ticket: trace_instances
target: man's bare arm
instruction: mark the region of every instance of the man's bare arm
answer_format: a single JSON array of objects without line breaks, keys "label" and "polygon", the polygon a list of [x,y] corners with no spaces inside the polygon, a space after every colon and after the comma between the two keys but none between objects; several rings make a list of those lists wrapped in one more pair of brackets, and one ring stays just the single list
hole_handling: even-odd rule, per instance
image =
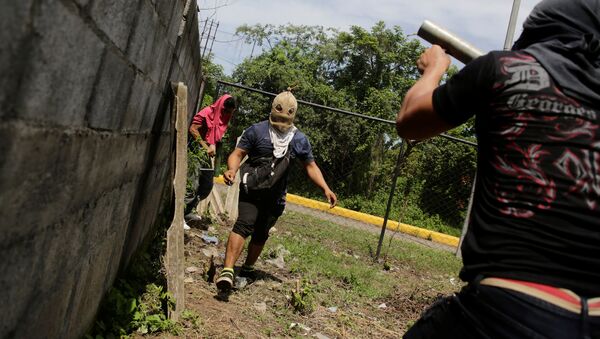
[{"label": "man's bare arm", "polygon": [[422,139],[434,136],[439,134],[454,127],[443,120],[434,110],[432,98],[434,90],[437,88],[442,77],[447,70],[450,64],[450,59],[440,46],[434,45],[422,54],[417,63],[418,67],[422,72],[422,76],[411,88],[406,95],[396,119],[396,128],[400,137],[411,139]]},{"label": "man's bare arm", "polygon": [[228,170],[223,174],[226,185],[232,185],[235,179],[235,176],[240,166],[242,159],[247,155],[246,151],[240,148],[235,148],[228,158],[227,162]]},{"label": "man's bare arm", "polygon": [[309,178],[319,187],[322,189],[328,202],[330,203],[330,208],[333,208],[337,203],[337,198],[334,192],[331,191],[324,178],[321,171],[317,165],[315,161],[311,161],[305,164],[305,169]]}]

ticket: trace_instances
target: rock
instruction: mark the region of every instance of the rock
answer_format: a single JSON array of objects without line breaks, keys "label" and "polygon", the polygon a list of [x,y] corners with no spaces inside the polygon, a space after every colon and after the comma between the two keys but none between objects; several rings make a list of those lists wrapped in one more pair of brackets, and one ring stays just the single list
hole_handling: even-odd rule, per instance
[{"label": "rock", "polygon": [[311,330],[311,328],[307,327],[307,326],[300,323],[293,323],[295,322],[291,323],[289,328],[292,329],[296,328],[297,329],[306,332],[310,332]]},{"label": "rock", "polygon": [[244,277],[235,276],[235,288],[239,290],[244,289],[248,284],[248,279]]},{"label": "rock", "polygon": [[278,231],[277,230],[275,227],[273,227],[269,230],[269,234],[272,234]]},{"label": "rock", "polygon": [[215,248],[213,247],[203,248],[202,251],[203,255],[209,258],[212,257],[218,257],[220,256],[219,251]]},{"label": "rock", "polygon": [[317,333],[313,336],[319,339],[330,339],[329,337],[319,332],[320,333]]},{"label": "rock", "polygon": [[186,273],[194,273],[198,271],[199,269],[200,268],[193,266],[189,266],[191,267],[187,267],[185,270]]},{"label": "rock", "polygon": [[210,226],[207,231],[211,234],[217,233],[216,232],[216,228],[212,226]]},{"label": "rock", "polygon": [[258,302],[260,303],[255,303],[253,306],[254,309],[261,313],[265,313],[267,309],[267,306],[265,302]]},{"label": "rock", "polygon": [[380,304],[378,307],[379,309],[383,309],[387,308],[387,305],[384,303]]},{"label": "rock", "polygon": [[273,259],[266,260],[266,262],[280,269],[284,269],[285,267],[285,262],[282,255],[281,257],[281,255],[274,259]]},{"label": "rock", "polygon": [[279,290],[281,288],[282,284],[282,283],[274,281],[274,282],[271,283],[271,286],[269,286],[269,289],[274,290]]},{"label": "rock", "polygon": [[218,245],[219,240],[218,239],[216,236],[210,236],[203,234],[199,237],[206,243],[209,244],[213,244]]},{"label": "rock", "polygon": [[286,250],[284,246],[280,244],[276,247],[276,251],[278,254],[278,256],[286,256],[291,254],[291,252],[287,250]]},{"label": "rock", "polygon": [[327,308],[328,311],[332,313],[336,313],[338,308],[334,306],[335,307],[331,307]]},{"label": "rock", "polygon": [[184,279],[184,283],[193,283],[195,280],[191,277],[186,278]]}]

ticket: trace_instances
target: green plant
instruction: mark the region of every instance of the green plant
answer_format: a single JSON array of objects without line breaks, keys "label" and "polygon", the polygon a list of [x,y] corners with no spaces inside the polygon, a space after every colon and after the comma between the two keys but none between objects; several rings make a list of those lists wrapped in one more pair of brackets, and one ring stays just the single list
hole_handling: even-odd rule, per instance
[{"label": "green plant", "polygon": [[193,189],[192,182],[191,178],[200,174],[200,169],[205,168],[211,168],[211,162],[207,152],[202,146],[198,140],[191,140],[187,151],[188,161],[188,178],[185,186],[189,189]]},{"label": "green plant", "polygon": [[312,287],[309,281],[303,280],[304,282],[296,281],[296,289],[291,291],[291,296],[290,303],[295,312],[299,313],[304,315],[309,314],[314,310],[314,292]]},{"label": "green plant", "polygon": [[191,310],[184,310],[181,315],[182,323],[187,327],[197,330],[201,328],[201,321],[200,317],[195,311]]}]

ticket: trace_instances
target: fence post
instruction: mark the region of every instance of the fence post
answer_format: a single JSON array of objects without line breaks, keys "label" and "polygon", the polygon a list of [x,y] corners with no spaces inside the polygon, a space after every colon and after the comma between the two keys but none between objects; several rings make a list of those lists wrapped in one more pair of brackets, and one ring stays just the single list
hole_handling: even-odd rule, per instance
[{"label": "fence post", "polygon": [[462,230],[458,246],[457,247],[456,254],[455,252],[456,257],[461,257],[461,249],[462,243],[466,234],[470,220],[475,188],[477,180],[477,172],[476,172],[473,178],[473,183],[471,191],[468,205],[465,219],[464,221]]},{"label": "fence post", "polygon": [[408,140],[404,139],[403,140],[401,147],[397,160],[393,175],[392,183],[386,209],[383,223],[379,239],[376,253],[375,260],[378,260],[379,258],[384,238],[388,220],[395,191],[397,179],[400,173],[401,168],[406,155],[410,152],[411,146]]},{"label": "fence post", "polygon": [[167,248],[165,258],[165,262],[168,292],[171,292],[176,302],[174,308],[169,308],[168,311],[169,318],[177,321],[182,312],[185,308],[184,275],[184,238],[183,229],[184,199],[186,187],[187,171],[187,86],[180,82],[172,85],[175,93],[175,99],[173,105],[173,109],[176,115],[176,154],[175,175],[173,185],[175,196],[175,203],[173,220],[167,232]]}]

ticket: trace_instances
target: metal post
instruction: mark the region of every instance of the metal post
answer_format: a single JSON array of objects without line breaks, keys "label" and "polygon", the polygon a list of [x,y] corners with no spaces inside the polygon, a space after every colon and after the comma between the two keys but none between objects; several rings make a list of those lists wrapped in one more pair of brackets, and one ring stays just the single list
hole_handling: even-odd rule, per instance
[{"label": "metal post", "polygon": [[471,217],[471,213],[474,195],[476,185],[477,181],[477,172],[476,172],[473,179],[473,183],[472,188],[469,199],[466,216],[464,221],[462,230],[458,246],[456,251],[455,254],[457,257],[461,257],[461,247],[465,236],[467,232]]},{"label": "metal post", "polygon": [[375,260],[378,260],[379,258],[384,238],[391,207],[393,201],[393,197],[395,192],[396,184],[402,165],[406,155],[410,152],[411,147],[407,140],[403,140],[394,171],[392,183],[390,193],[387,204],[386,210],[378,244],[376,253]]},{"label": "metal post", "polygon": [[198,97],[195,108],[195,110],[192,115],[188,119],[188,126],[190,125],[193,118],[200,110],[202,103],[204,95],[205,90],[205,86],[207,79],[203,74],[200,87]]},{"label": "metal post", "polygon": [[504,50],[510,50],[512,46],[514,35],[516,23],[520,6],[520,0],[514,0],[509,21],[506,37],[504,45]]}]

